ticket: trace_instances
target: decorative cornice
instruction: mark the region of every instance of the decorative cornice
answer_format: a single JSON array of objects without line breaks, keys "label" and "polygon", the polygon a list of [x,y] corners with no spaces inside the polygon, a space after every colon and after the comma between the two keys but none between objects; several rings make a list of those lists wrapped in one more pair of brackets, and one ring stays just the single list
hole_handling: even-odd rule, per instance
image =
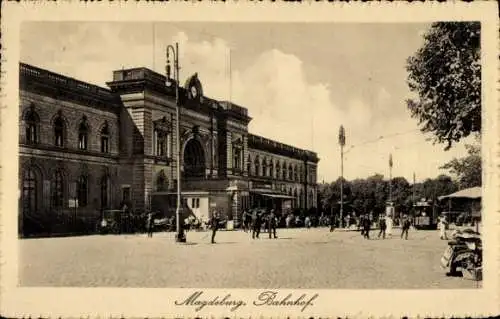
[{"label": "decorative cornice", "polygon": [[20,90],[23,90],[43,94],[59,100],[71,101],[77,103],[116,113],[120,111],[121,101],[110,90],[49,71],[26,64],[20,62],[19,84]]},{"label": "decorative cornice", "polygon": [[93,151],[86,151],[75,149],[68,148],[64,147],[59,147],[51,145],[38,143],[34,144],[30,144],[20,143],[19,146],[24,148],[29,149],[44,151],[58,152],[62,153],[73,154],[82,156],[83,155],[104,158],[114,160],[118,160],[120,155],[114,154],[97,152]]},{"label": "decorative cornice", "polygon": [[318,158],[316,153],[298,148],[259,136],[252,134],[248,134],[248,147],[253,149],[265,151],[280,155],[289,157],[301,160],[315,163],[319,162],[319,158]]}]

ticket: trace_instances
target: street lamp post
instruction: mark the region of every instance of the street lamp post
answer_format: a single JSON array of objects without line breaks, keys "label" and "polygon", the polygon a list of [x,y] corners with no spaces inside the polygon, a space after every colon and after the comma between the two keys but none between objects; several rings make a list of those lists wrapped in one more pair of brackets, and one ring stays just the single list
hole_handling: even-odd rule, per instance
[{"label": "street lamp post", "polygon": [[185,242],[186,240],[181,221],[182,204],[181,191],[181,158],[180,135],[180,113],[179,90],[179,62],[178,60],[179,56],[178,43],[175,43],[175,47],[171,45],[168,45],[166,51],[166,56],[167,60],[166,71],[167,86],[169,86],[171,69],[169,57],[170,50],[172,52],[174,63],[174,71],[175,93],[176,117],[176,161],[177,183],[177,194],[176,217],[176,236],[175,238],[176,242]]},{"label": "street lamp post", "polygon": [[339,131],[339,142],[341,150],[341,170],[340,191],[340,225],[342,228],[343,224],[343,159],[344,155],[345,137],[345,131],[343,126],[341,124]]}]

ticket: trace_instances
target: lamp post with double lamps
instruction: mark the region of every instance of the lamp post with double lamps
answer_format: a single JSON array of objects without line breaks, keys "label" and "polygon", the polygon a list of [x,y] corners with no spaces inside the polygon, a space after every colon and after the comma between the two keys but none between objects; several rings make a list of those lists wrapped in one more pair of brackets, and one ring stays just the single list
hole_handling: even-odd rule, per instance
[{"label": "lamp post with double lamps", "polygon": [[182,226],[181,225],[182,206],[181,189],[181,158],[180,135],[180,112],[179,89],[179,52],[178,43],[175,43],[175,47],[172,45],[168,45],[166,51],[167,64],[166,65],[166,86],[171,86],[170,76],[171,72],[170,59],[170,52],[172,52],[174,65],[174,74],[175,94],[176,116],[176,164],[177,186],[177,194],[176,217],[176,233],[175,242],[186,242],[185,234]]}]

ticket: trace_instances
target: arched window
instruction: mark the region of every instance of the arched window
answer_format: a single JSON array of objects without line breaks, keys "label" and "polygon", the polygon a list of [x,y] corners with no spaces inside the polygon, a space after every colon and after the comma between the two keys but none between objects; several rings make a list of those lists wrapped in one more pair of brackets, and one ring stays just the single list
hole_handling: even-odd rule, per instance
[{"label": "arched window", "polygon": [[293,193],[293,197],[294,197],[292,201],[292,202],[294,208],[299,208],[298,201],[298,196],[297,189],[294,189]]},{"label": "arched window", "polygon": [[288,179],[291,180],[293,179],[293,168],[291,164],[289,164],[288,171]]},{"label": "arched window", "polygon": [[255,160],[254,164],[255,168],[254,172],[255,176],[259,176],[260,172],[260,160],[258,156],[255,159]]},{"label": "arched window", "polygon": [[77,183],[77,190],[78,206],[81,207],[86,207],[88,202],[88,177],[83,175],[78,178]]},{"label": "arched window", "polygon": [[265,156],[262,161],[262,176],[267,177],[268,175],[268,166],[267,159]]},{"label": "arched window", "polygon": [[172,157],[172,133],[171,135],[172,130],[171,123],[167,121],[166,117],[161,118],[161,119],[154,121],[153,134],[153,155],[161,157]]},{"label": "arched window", "polygon": [[249,154],[247,161],[247,174],[250,175],[251,175],[251,170],[252,164],[250,155]]},{"label": "arched window", "polygon": [[302,205],[302,190],[299,189],[297,197],[297,207],[299,208],[303,208]]},{"label": "arched window", "polygon": [[298,176],[298,181],[300,184],[303,180],[302,175],[302,166],[299,166],[298,171],[299,169]]},{"label": "arched window", "polygon": [[242,166],[242,150],[241,148],[236,146],[233,150],[233,168],[237,171],[241,170]]},{"label": "arched window", "polygon": [[52,202],[54,207],[59,208],[63,207],[64,199],[64,181],[62,172],[58,169],[55,173],[53,181],[52,198]]},{"label": "arched window", "polygon": [[109,204],[109,176],[107,175],[103,175],[105,176],[102,176],[100,185],[101,187],[100,194],[101,192],[101,207],[104,208],[108,208]]},{"label": "arched window", "polygon": [[110,136],[109,126],[107,122],[106,121],[104,125],[102,128],[100,133],[101,135],[101,152],[104,153],[109,153],[109,134]]},{"label": "arched window", "polygon": [[40,119],[38,115],[32,107],[26,114],[24,119],[26,132],[26,136],[25,137],[26,143],[33,144],[35,144],[39,142],[39,127]]},{"label": "arched window", "polygon": [[282,166],[282,178],[285,180],[287,177],[287,167],[285,161]]},{"label": "arched window", "polygon": [[37,187],[38,181],[37,176],[33,168],[29,168],[24,172],[23,177],[22,188],[23,208],[24,212],[29,213],[34,213],[37,209],[38,190]]},{"label": "arched window", "polygon": [[65,126],[63,118],[61,116],[57,116],[57,117],[54,121],[54,142],[55,146],[62,147],[64,146],[64,136]]},{"label": "arched window", "polygon": [[293,171],[294,175],[293,177],[294,181],[298,181],[299,180],[298,177],[298,168],[296,164]]},{"label": "arched window", "polygon": [[269,171],[269,176],[272,178],[274,178],[274,163],[272,159],[270,160]]},{"label": "arched window", "polygon": [[276,179],[281,179],[281,165],[279,161],[277,162],[276,163]]},{"label": "arched window", "polygon": [[83,117],[82,121],[79,126],[78,138],[79,144],[78,146],[80,150],[87,150],[88,148],[88,140],[89,128],[87,122],[86,117]]}]

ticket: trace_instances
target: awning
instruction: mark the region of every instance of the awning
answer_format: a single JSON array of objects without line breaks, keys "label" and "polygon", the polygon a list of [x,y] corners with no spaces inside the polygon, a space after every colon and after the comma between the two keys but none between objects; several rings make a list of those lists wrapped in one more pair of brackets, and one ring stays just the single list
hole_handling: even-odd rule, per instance
[{"label": "awning", "polygon": [[262,194],[260,195],[273,198],[289,199],[293,199],[296,197],[286,195],[276,194]]},{"label": "awning", "polygon": [[475,199],[480,199],[481,197],[482,191],[481,187],[474,187],[470,188],[467,188],[451,194],[439,197],[439,200],[450,198],[454,198]]}]

